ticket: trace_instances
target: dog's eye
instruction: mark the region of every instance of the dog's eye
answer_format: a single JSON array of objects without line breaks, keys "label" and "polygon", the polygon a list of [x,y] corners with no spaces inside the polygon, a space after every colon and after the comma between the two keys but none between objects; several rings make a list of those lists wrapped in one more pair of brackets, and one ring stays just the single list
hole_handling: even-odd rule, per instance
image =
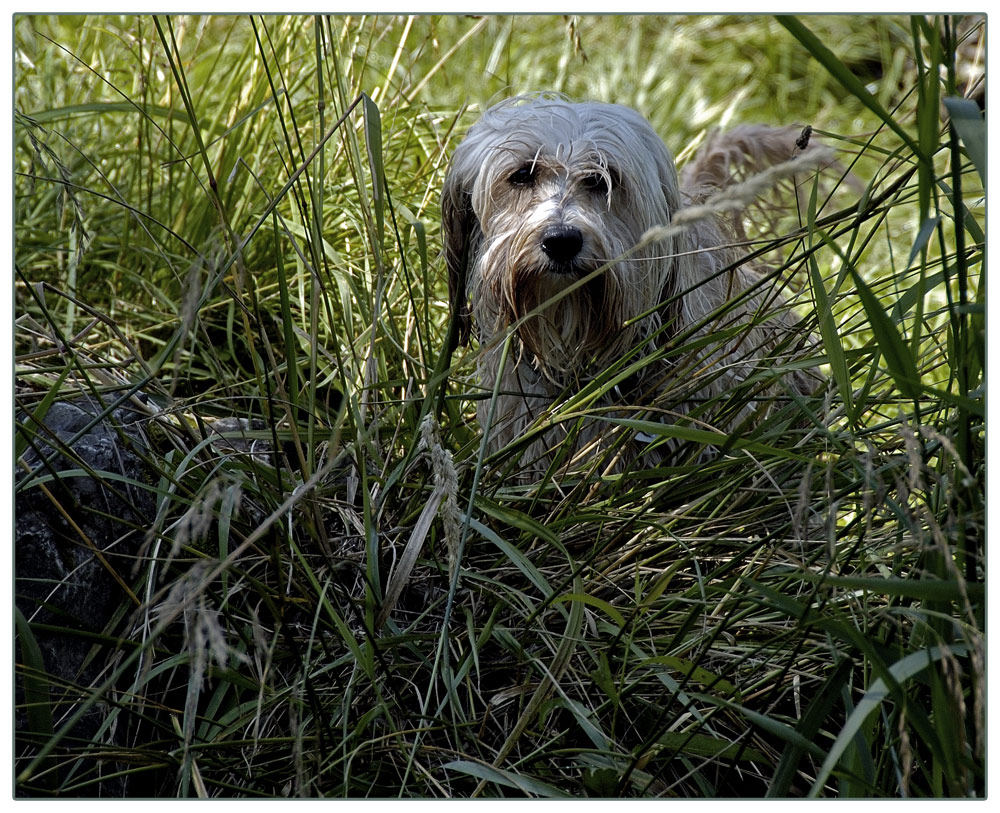
[{"label": "dog's eye", "polygon": [[609,191],[608,179],[603,175],[596,172],[586,176],[582,179],[581,184],[585,190],[601,195],[607,195]]},{"label": "dog's eye", "polygon": [[524,165],[515,171],[508,179],[509,183],[516,186],[530,186],[534,184],[536,175],[535,167],[532,165]]}]

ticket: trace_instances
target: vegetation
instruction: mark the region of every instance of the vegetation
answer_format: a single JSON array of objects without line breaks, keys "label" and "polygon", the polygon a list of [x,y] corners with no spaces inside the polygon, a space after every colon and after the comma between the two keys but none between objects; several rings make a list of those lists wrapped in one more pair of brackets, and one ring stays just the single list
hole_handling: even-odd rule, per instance
[{"label": "vegetation", "polygon": [[[29,613],[18,629],[17,795],[462,797],[983,796],[985,792],[984,122],[964,67],[982,65],[983,20],[914,17],[47,17],[15,18],[15,225],[16,391],[18,453],[48,441],[39,423],[53,402],[82,394],[143,410],[151,477],[128,484],[153,496],[156,508],[140,528],[144,555],[115,572],[128,589],[102,633],[87,637],[96,679],[58,680],[45,671],[35,639],[46,631]],[[836,148],[845,172],[800,187],[796,212],[769,241],[754,244],[788,285],[824,349],[818,364],[830,388],[787,406],[751,435],[714,439],[721,452],[705,463],[699,433],[667,465],[605,480],[586,470],[528,488],[508,478],[516,452],[484,457],[474,416],[473,349],[447,357],[448,293],[440,255],[438,195],[449,153],[488,100],[538,88],[631,104],[646,113],[682,162],[713,127],[741,121],[802,122]],[[257,451],[224,453],[205,433],[213,418],[244,417]],[[96,708],[103,721],[91,738],[76,737],[72,726]],[[18,496],[53,479],[43,468],[19,475]],[[587,404],[571,398],[551,419],[572,421]]]}]

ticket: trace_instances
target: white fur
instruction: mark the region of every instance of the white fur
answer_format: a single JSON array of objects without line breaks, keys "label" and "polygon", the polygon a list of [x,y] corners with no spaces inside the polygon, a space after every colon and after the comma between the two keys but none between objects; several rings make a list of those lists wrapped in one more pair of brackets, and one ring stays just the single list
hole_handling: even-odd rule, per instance
[{"label": "white fur", "polygon": [[[747,328],[738,335],[684,357],[661,353],[628,381],[628,392],[616,391],[594,406],[614,408],[617,415],[638,416],[635,407],[668,422],[689,411],[693,402],[729,390],[763,364],[773,365],[772,354],[794,328],[786,310],[753,270],[739,264],[740,252],[731,244],[740,227],[716,213],[742,209],[747,200],[724,197],[741,170],[783,164],[797,171],[814,168],[823,150],[796,147],[799,128],[742,128],[711,140],[686,168],[683,192],[669,151],[647,121],[635,110],[615,104],[569,102],[545,97],[519,97],[490,107],[456,150],[443,190],[442,215],[452,303],[465,342],[474,323],[480,344],[478,375],[485,393],[491,393],[499,375],[497,404],[481,399],[478,416],[494,452],[544,423],[553,401],[579,390],[593,377],[637,347],[646,357],[680,337],[715,335],[738,322]],[[558,426],[537,437],[522,454],[522,469],[536,473],[548,466],[570,427]],[[577,448],[590,453],[610,445],[611,425],[591,417],[577,435]],[[569,259],[553,258],[543,247],[546,236],[575,229],[580,237],[579,252]],[[803,392],[811,387],[803,375],[788,375],[784,385]],[[616,468],[638,453],[642,444],[626,442]],[[745,411],[719,419],[725,429],[746,417]],[[507,337],[510,341],[507,364],[500,369]],[[744,196],[757,194],[749,181]]]}]

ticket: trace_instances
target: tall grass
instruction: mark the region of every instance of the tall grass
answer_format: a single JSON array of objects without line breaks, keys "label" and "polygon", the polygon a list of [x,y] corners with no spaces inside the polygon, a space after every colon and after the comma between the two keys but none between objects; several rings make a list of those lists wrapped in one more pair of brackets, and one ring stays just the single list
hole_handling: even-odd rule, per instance
[{"label": "tall grass", "polygon": [[[29,610],[18,627],[19,721],[15,766],[18,795],[465,797],[656,796],[983,796],[985,792],[984,122],[955,67],[973,61],[979,29],[954,18],[159,17],[16,18],[15,332],[19,453],[51,442],[42,425],[52,402],[81,395],[142,411],[149,442],[149,481],[131,483],[155,497],[133,568],[108,564],[125,585],[120,608],[98,633],[56,629],[91,643],[86,665],[75,681],[51,675],[37,642],[54,631]],[[471,353],[447,354],[449,319],[438,229],[438,194],[448,154],[482,105],[501,94],[542,88],[638,105],[683,160],[711,127],[731,121],[803,119],[839,151],[846,173],[803,188],[781,238],[757,243],[822,340],[822,357],[808,359],[831,383],[814,398],[792,401],[752,434],[727,437],[664,423],[689,443],[666,465],[609,480],[593,469],[528,488],[509,479],[516,450],[484,458],[474,418]],[[551,420],[572,423],[626,371],[629,360],[554,408]],[[53,481],[44,466],[18,477],[16,496]],[[225,426],[237,452],[212,439],[213,420],[237,417]],[[100,723],[85,737],[75,725],[94,713]],[[706,441],[723,450],[707,462],[698,454]],[[753,399],[754,381],[731,399]]]}]

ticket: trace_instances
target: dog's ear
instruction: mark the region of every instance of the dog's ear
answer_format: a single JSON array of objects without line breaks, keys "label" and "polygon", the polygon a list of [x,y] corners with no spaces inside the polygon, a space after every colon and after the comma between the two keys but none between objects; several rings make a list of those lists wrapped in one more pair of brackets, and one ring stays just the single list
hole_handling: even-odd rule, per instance
[{"label": "dog's ear", "polygon": [[480,226],[473,210],[471,199],[471,186],[457,166],[453,165],[446,178],[441,198],[442,231],[448,274],[449,296],[452,319],[452,328],[449,335],[449,350],[453,350],[458,344],[466,345],[469,341],[471,330],[471,315],[467,292],[468,265],[474,250],[474,244],[480,239]]}]

